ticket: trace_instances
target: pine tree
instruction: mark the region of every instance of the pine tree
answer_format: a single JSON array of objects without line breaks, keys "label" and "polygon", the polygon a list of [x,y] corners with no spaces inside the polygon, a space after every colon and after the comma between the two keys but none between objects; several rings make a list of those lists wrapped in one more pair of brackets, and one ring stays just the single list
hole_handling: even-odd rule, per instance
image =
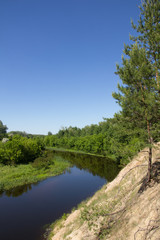
[{"label": "pine tree", "polygon": [[122,81],[123,85],[122,86],[118,85],[119,93],[114,93],[113,96],[118,102],[122,108],[122,114],[125,121],[130,121],[130,125],[135,128],[135,126],[139,128],[139,131],[143,131],[143,134],[147,141],[149,145],[148,177],[148,182],[151,177],[152,149],[153,141],[156,141],[160,131],[160,61],[160,0],[142,0],[142,4],[140,7],[140,16],[137,26],[132,21],[132,26],[137,32],[136,37],[132,36],[130,38],[135,44],[125,45],[124,53],[126,54],[126,58],[123,57],[122,62],[122,67],[117,66],[117,73],[120,77]]},{"label": "pine tree", "polygon": [[160,0],[143,0],[142,5],[141,7],[140,5],[140,18],[137,27],[132,21],[132,27],[137,31],[138,35],[139,36],[135,37],[131,36],[131,40],[138,42],[141,46],[145,48],[147,52],[147,55],[154,67],[155,71],[155,76],[157,84],[157,87],[160,94]]},{"label": "pine tree", "polygon": [[156,127],[160,120],[160,116],[159,101],[157,101],[157,96],[158,92],[157,87],[154,76],[154,69],[153,65],[147,57],[147,53],[145,48],[141,48],[138,44],[134,44],[130,49],[125,49],[126,58],[122,57],[122,68],[117,64],[117,70],[116,74],[118,74],[123,84],[118,86],[119,92],[117,93],[113,93],[113,97],[117,100],[122,109],[121,113],[123,117],[124,121],[129,122],[132,128],[139,128],[139,131],[143,131],[144,138],[146,138],[146,142],[148,142],[149,148],[148,174],[148,182],[151,178],[152,151],[152,146],[154,139],[156,135],[155,133]]}]

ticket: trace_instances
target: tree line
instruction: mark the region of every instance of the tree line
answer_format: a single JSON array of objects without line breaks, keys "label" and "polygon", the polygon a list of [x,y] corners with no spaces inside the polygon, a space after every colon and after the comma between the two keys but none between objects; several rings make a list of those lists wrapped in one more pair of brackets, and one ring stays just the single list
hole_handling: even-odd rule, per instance
[{"label": "tree line", "polygon": [[142,133],[141,134],[137,131],[131,129],[126,126],[121,120],[121,114],[116,114],[114,118],[107,119],[100,123],[85,127],[81,129],[74,127],[65,128],[60,130],[57,134],[53,135],[49,135],[44,138],[44,142],[45,146],[61,148],[70,149],[78,151],[83,151],[89,153],[104,155],[111,158],[115,160],[122,165],[127,164],[132,157],[145,146],[146,143]]},{"label": "tree line", "polygon": [[[121,121],[121,114],[116,114],[114,118],[106,119],[98,124],[93,124],[85,127],[81,129],[76,127],[62,128],[56,135],[48,134],[47,136],[39,135],[33,135],[18,131],[7,134],[6,130],[2,133],[3,137],[8,137],[8,141],[4,143],[0,142],[0,163],[13,165],[26,163],[34,161],[37,158],[42,157],[45,147],[51,147],[67,149],[71,149],[77,151],[81,151],[98,155],[103,155],[111,158],[119,164],[123,165],[127,164],[134,155],[144,147],[146,143],[143,134],[131,129]],[[8,128],[2,124],[6,129]]]},{"label": "tree line", "polygon": [[[69,149],[79,150],[92,153],[106,155],[111,157],[119,163],[123,165],[129,162],[131,157],[145,146],[149,146],[148,167],[148,182],[151,178],[152,152],[153,144],[160,140],[160,0],[143,0],[140,9],[140,16],[137,25],[132,22],[132,27],[136,32],[135,36],[130,37],[131,43],[124,46],[124,49],[121,64],[117,65],[116,73],[121,80],[121,84],[118,84],[118,91],[113,93],[113,97],[121,107],[121,111],[115,114],[113,118],[106,119],[98,124],[92,124],[81,129],[76,127],[62,128],[57,134],[53,135],[50,131],[46,137],[42,136],[38,138],[43,140],[44,145],[50,147],[61,147]],[[0,139],[5,134],[6,128],[0,121]],[[6,142],[6,146],[10,144]],[[1,148],[5,148],[3,145]]]},{"label": "tree line", "polygon": [[[143,0],[140,9],[140,17],[137,25],[132,22],[132,27],[136,32],[136,36],[130,36],[131,43],[124,46],[122,62],[119,66],[117,63],[117,69],[116,73],[121,80],[121,84],[118,84],[118,92],[114,92],[113,96],[121,107],[121,111],[115,115],[113,119],[108,119],[105,124],[106,128],[105,134],[100,127],[100,125],[87,127],[80,131],[79,129],[71,128],[59,131],[56,137],[49,144],[49,139],[45,139],[47,144],[61,145],[76,149],[80,149],[97,153],[105,153],[113,155],[122,163],[126,163],[133,153],[139,150],[143,145],[147,145],[149,148],[148,165],[148,182],[151,178],[152,152],[153,144],[160,139],[160,58],[160,0]],[[70,135],[75,135],[71,137],[67,137]],[[74,132],[78,135],[76,137]]]}]

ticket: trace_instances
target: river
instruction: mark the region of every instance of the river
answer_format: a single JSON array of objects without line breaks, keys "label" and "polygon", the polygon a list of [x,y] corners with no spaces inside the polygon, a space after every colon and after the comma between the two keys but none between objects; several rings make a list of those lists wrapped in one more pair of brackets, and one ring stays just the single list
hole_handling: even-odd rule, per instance
[{"label": "river", "polygon": [[73,165],[70,170],[61,175],[55,177],[51,177],[45,180],[35,184],[26,185],[3,193],[0,197],[0,240],[42,240],[44,239],[43,235],[45,231],[45,225],[51,223],[62,216],[65,213],[67,213],[80,202],[91,196],[108,181],[113,180],[119,170],[116,164],[106,158],[93,156],[82,154],[55,152],[56,155],[60,155],[67,160],[71,161]]}]

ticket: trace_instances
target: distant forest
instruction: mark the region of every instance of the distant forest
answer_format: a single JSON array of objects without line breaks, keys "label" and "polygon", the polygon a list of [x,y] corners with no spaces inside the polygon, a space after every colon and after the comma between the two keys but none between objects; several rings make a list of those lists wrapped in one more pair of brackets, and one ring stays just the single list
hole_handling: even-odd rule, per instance
[{"label": "distant forest", "polygon": [[[131,44],[125,45],[122,58],[122,63],[117,66],[116,73],[121,80],[121,84],[118,84],[118,91],[113,93],[113,97],[120,106],[122,111],[115,114],[113,118],[106,119],[98,124],[92,124],[81,129],[76,127],[70,127],[61,129],[58,133],[54,135],[49,131],[47,136],[30,135],[20,132],[16,132],[19,135],[9,136],[9,141],[5,143],[0,143],[0,162],[4,164],[8,163],[23,162],[29,161],[40,155],[44,147],[50,147],[61,148],[108,156],[122,165],[127,164],[133,156],[145,146],[148,146],[149,151],[148,170],[148,181],[151,177],[152,149],[155,142],[160,141],[160,0],[143,0],[140,9],[140,16],[137,26],[132,21],[132,27],[136,32],[135,36],[130,36]],[[0,138],[7,136],[7,128],[0,120]]]},{"label": "distant forest", "polygon": [[146,142],[142,132],[138,131],[139,130],[129,128],[122,120],[121,114],[116,114],[114,118],[107,119],[102,122],[98,124],[94,124],[85,127],[81,129],[76,127],[70,127],[61,129],[57,134],[53,135],[49,134],[44,137],[44,142],[45,146],[59,148],[70,149],[78,151],[82,151],[88,153],[98,154],[107,156],[115,160],[121,164],[127,164],[133,156],[145,146]]},{"label": "distant forest", "polygon": [[[70,127],[61,129],[58,133],[53,135],[50,131],[47,136],[43,135],[34,135],[19,131],[17,132],[11,131],[8,135],[6,131],[7,127],[3,125],[5,130],[1,135],[1,139],[5,137],[10,138],[5,144],[1,143],[0,146],[0,162],[8,164],[11,163],[25,163],[33,161],[37,157],[38,157],[42,154],[42,150],[46,147],[52,147],[57,148],[68,149],[106,156],[111,158],[118,163],[123,165],[127,164],[134,155],[144,147],[147,143],[143,134],[143,131],[139,131],[135,129],[132,129],[122,121],[121,114],[116,114],[114,118],[106,119],[98,124],[93,124],[85,127],[81,129],[76,127]],[[157,133],[157,141],[159,139]],[[2,121],[1,123],[1,130],[2,128]]]}]

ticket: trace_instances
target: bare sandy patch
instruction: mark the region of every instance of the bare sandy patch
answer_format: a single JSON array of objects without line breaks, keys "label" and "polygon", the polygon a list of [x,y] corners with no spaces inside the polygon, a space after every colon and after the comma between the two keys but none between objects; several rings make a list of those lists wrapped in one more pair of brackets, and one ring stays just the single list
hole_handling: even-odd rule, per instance
[{"label": "bare sandy patch", "polygon": [[88,201],[84,206],[70,214],[67,219],[62,221],[54,227],[52,240],[61,240],[65,239],[67,240],[71,239],[76,240],[94,240],[98,239],[121,240],[160,240],[160,144],[157,144],[153,150],[154,176],[150,184],[145,186],[145,178],[147,174],[148,148],[147,148],[140,152],[125,168],[121,170],[117,177],[111,182],[106,185],[91,198]]}]

